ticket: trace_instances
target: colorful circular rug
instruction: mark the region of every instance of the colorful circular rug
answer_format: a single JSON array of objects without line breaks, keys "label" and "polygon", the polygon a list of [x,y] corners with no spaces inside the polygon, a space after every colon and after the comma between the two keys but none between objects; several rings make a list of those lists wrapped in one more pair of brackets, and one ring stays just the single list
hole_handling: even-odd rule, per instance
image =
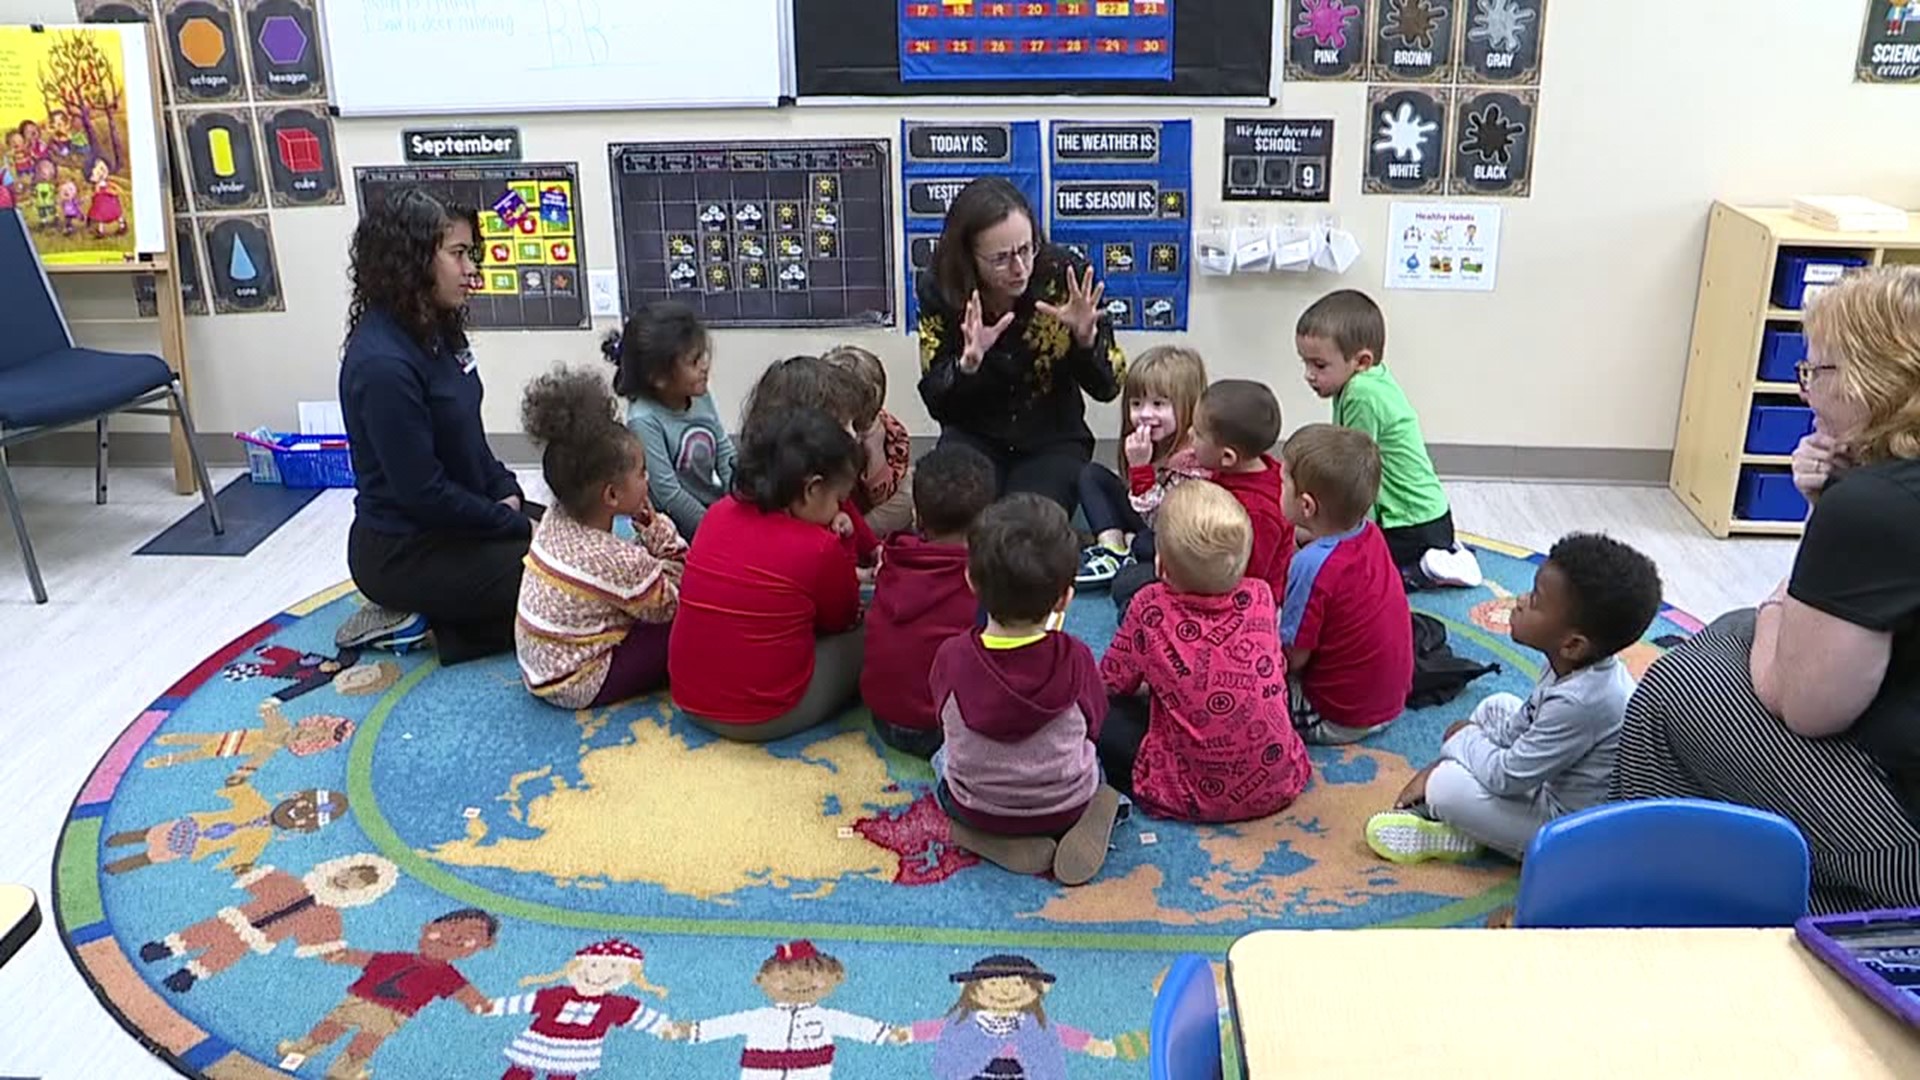
[{"label": "colorful circular rug", "polygon": [[[1314,752],[1315,782],[1289,812],[1241,826],[1199,828],[1139,817],[1119,828],[1106,871],[1081,889],[1004,873],[951,846],[923,763],[883,750],[857,710],[835,725],[762,748],[719,742],[681,720],[663,695],[608,709],[557,711],[524,693],[511,656],[442,670],[427,653],[403,657],[335,651],[332,633],[356,602],[345,587],[315,598],[245,634],[183,677],[118,738],[77,798],[57,856],[54,908],[79,969],[123,1024],[184,1074],[221,1080],[284,1076],[410,1080],[607,1076],[969,1079],[1014,1043],[1029,1079],[1142,1077],[1151,996],[1174,953],[1220,955],[1240,933],[1267,927],[1447,926],[1477,922],[1512,896],[1515,868],[1501,861],[1399,868],[1373,858],[1361,827],[1436,750],[1440,731],[1491,691],[1526,693],[1540,661],[1504,635],[1510,597],[1529,587],[1537,555],[1482,541],[1486,588],[1418,595],[1415,607],[1444,621],[1458,654],[1502,666],[1448,706],[1411,713],[1375,744]],[[1075,603],[1068,626],[1100,651],[1115,627],[1111,603],[1094,594]],[[1669,610],[1628,657],[1639,668],[1698,623]]]}]

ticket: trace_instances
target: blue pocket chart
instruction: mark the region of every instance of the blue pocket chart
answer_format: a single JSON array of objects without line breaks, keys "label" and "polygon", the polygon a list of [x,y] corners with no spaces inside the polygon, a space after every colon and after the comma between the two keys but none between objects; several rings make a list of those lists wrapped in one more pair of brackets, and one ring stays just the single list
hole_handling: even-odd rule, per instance
[{"label": "blue pocket chart", "polygon": [[929,269],[950,201],[972,180],[987,175],[1007,178],[1026,196],[1038,219],[1044,212],[1039,122],[931,122],[907,120],[902,123],[902,206],[908,255],[906,261],[906,329],[911,334],[917,327],[916,285],[921,274]]},{"label": "blue pocket chart", "polygon": [[1191,120],[1173,121],[1053,121],[1050,128],[1050,239],[1085,254],[1106,286],[1106,304],[1116,330],[1184,330],[1187,325],[1192,174]]}]

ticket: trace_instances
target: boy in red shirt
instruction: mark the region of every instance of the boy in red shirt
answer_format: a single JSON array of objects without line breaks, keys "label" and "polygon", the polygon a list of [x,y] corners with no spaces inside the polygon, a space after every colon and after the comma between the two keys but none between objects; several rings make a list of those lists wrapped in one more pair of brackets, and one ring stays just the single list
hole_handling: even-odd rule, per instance
[{"label": "boy in red shirt", "polygon": [[1245,576],[1267,582],[1275,605],[1283,603],[1288,571],[1295,550],[1294,530],[1283,509],[1282,465],[1268,453],[1278,441],[1283,417],[1277,398],[1266,385],[1249,380],[1220,380],[1209,386],[1197,406],[1193,426],[1193,446],[1201,465],[1213,471],[1213,482],[1227,490],[1248,512],[1253,536]]},{"label": "boy in red shirt", "polygon": [[1301,429],[1284,445],[1284,509],[1304,544],[1291,560],[1279,628],[1288,664],[1293,723],[1308,743],[1327,745],[1351,744],[1384,729],[1403,711],[1413,678],[1412,616],[1399,573],[1380,528],[1369,519],[1379,485],[1381,462],[1378,446],[1362,431],[1317,423]]},{"label": "boy in red shirt", "polygon": [[974,628],[979,606],[967,579],[967,531],[995,498],[996,476],[991,460],[969,446],[951,443],[936,448],[919,462],[912,492],[915,531],[898,532],[886,540],[872,604],[865,622],[865,657],[860,684],[861,698],[870,707],[877,735],[891,748],[922,758],[930,757],[942,744],[942,731],[927,679],[936,652],[946,640]]},{"label": "boy in red shirt", "polygon": [[1100,665],[1112,702],[1097,744],[1107,777],[1154,815],[1195,822],[1233,822],[1267,816],[1289,805],[1305,787],[1311,771],[1306,749],[1288,718],[1286,666],[1278,636],[1275,602],[1266,582],[1245,573],[1254,532],[1248,513],[1232,495],[1214,483],[1192,479],[1169,491],[1156,523],[1156,564],[1161,579],[1136,595]]}]

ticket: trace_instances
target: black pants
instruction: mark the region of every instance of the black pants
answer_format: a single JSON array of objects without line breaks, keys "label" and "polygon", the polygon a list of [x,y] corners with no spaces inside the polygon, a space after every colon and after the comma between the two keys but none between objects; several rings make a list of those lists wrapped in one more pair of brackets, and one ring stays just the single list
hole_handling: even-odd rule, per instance
[{"label": "black pants", "polygon": [[1007,446],[947,426],[943,429],[939,442],[966,445],[982,453],[995,465],[998,495],[1020,492],[1032,492],[1056,502],[1071,516],[1079,505],[1078,493],[1080,473],[1090,457],[1090,449],[1067,443],[1031,452],[1018,452]]},{"label": "black pants", "polygon": [[[486,538],[450,533],[387,534],[368,528],[356,519],[349,532],[348,561],[353,581],[367,599],[386,608],[423,615],[431,626],[441,663],[450,665],[514,649],[514,626],[523,565],[531,541],[528,537]],[[523,507],[530,519],[538,520],[545,508],[528,502]]]},{"label": "black pants", "polygon": [[1109,585],[1109,593],[1120,618],[1124,619],[1135,595],[1146,587],[1158,581],[1155,564],[1150,553],[1145,561],[1122,567]]},{"label": "black pants", "polygon": [[1106,783],[1129,798],[1133,797],[1132,780],[1135,761],[1148,729],[1151,699],[1137,695],[1114,695],[1109,698],[1109,711],[1096,742],[1096,753],[1105,774]]},{"label": "black pants", "polygon": [[1457,544],[1450,510],[1439,518],[1423,524],[1382,530],[1395,564],[1402,569],[1417,568],[1423,555],[1430,549],[1451,549]]},{"label": "black pants", "polygon": [[1112,529],[1134,534],[1131,552],[1136,560],[1151,565],[1154,555],[1154,539],[1151,527],[1132,506],[1128,484],[1111,470],[1097,463],[1088,462],[1081,470],[1078,480],[1080,506],[1090,531],[1096,534]]}]

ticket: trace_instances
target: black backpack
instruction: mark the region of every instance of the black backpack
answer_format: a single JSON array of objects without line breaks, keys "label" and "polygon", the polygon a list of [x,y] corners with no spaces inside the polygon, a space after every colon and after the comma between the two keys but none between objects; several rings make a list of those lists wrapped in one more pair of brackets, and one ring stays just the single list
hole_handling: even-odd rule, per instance
[{"label": "black backpack", "polygon": [[1502,671],[1498,664],[1481,664],[1458,656],[1450,649],[1446,628],[1439,620],[1416,611],[1411,616],[1415,658],[1413,680],[1406,702],[1409,709],[1432,707],[1452,701],[1462,693],[1469,683],[1487,674]]}]

